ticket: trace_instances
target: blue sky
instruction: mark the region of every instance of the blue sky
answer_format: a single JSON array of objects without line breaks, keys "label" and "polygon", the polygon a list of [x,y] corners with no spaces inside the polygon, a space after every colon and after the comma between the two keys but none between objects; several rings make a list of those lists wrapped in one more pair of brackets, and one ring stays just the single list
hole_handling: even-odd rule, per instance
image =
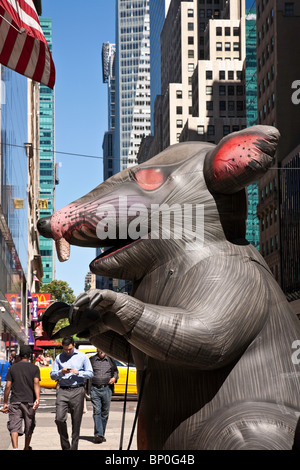
[{"label": "blue sky", "polygon": [[[56,188],[56,206],[57,210],[85,194],[103,181],[102,164],[102,142],[104,133],[107,129],[107,86],[102,81],[101,51],[103,42],[115,42],[115,0],[87,0],[83,2],[79,0],[42,0],[42,16],[52,18],[53,24],[53,58],[56,69],[55,100],[55,140],[56,162],[60,164],[59,171],[60,184]],[[95,249],[83,248],[72,246],[70,259],[61,264],[56,257],[56,279],[67,281],[76,296],[83,292],[85,275],[89,270],[89,263],[95,256]],[[100,158],[89,158],[72,155],[64,155],[59,152],[89,155]],[[253,4],[253,0],[247,0],[247,8]]]},{"label": "blue sky", "polygon": [[[59,209],[91,190],[103,181],[102,165],[102,142],[104,133],[107,129],[107,85],[102,82],[102,75],[101,52],[103,42],[115,42],[115,0],[88,0],[84,2],[77,0],[42,0],[42,16],[52,18],[53,26],[53,50],[52,54],[56,69],[55,100],[55,140],[56,162],[61,164],[59,171],[60,182],[56,189],[56,209]],[[60,263],[56,257],[56,279],[66,281],[74,291],[76,296],[83,292],[85,275],[89,270],[89,263],[95,256],[95,249],[83,248],[71,246],[71,255],[68,261]],[[59,154],[63,152],[88,155],[101,157],[99,159]]]}]

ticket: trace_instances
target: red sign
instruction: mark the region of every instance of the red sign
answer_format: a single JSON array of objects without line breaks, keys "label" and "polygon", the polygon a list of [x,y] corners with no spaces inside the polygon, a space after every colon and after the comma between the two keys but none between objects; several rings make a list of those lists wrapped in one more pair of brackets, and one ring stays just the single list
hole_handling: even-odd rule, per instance
[{"label": "red sign", "polygon": [[51,299],[51,294],[49,293],[32,293],[31,296],[32,298],[37,297],[38,299],[38,304],[40,309],[44,309],[50,305]]},{"label": "red sign", "polygon": [[[31,295],[32,299],[37,297],[38,301],[38,320],[41,317],[45,309],[50,305],[51,301],[51,294],[49,293],[32,293]],[[35,336],[42,336],[42,323],[40,322],[36,322],[35,325]]]}]

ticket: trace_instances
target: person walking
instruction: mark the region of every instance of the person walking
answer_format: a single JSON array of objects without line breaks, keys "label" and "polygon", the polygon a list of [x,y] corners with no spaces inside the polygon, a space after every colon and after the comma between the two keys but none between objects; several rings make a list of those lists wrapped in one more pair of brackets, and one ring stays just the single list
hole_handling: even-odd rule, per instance
[{"label": "person walking", "polygon": [[[20,347],[20,361],[13,363],[6,373],[6,385],[4,393],[4,405],[2,411],[9,414],[9,419],[7,426],[11,436],[12,446],[14,450],[18,450],[18,436],[23,434],[22,425],[24,420],[24,425],[25,443],[24,450],[32,450],[30,444],[33,432],[36,425],[35,416],[36,410],[39,406],[40,394],[40,371],[38,367],[30,362],[31,356],[31,347],[26,345]],[[11,392],[10,403],[7,403]]]},{"label": "person walking", "polygon": [[[83,353],[75,348],[75,344],[72,337],[65,337],[62,341],[63,352],[56,356],[50,374],[52,380],[58,381],[59,386],[56,397],[56,418],[55,420],[60,438],[61,446],[63,450],[78,450],[79,435],[83,412],[85,393],[85,380],[93,377],[93,370],[88,357]],[[68,411],[70,411],[72,423],[72,443],[70,444],[68,435],[67,422]]]},{"label": "person walking", "polygon": [[6,385],[6,375],[8,370],[11,365],[5,358],[5,355],[3,355],[3,359],[0,359],[0,405],[1,405],[3,400],[5,387]]},{"label": "person walking", "polygon": [[90,361],[93,369],[94,375],[90,382],[90,395],[93,408],[94,432],[94,443],[101,443],[106,441],[105,434],[106,427],[109,415],[111,399],[114,389],[114,385],[117,381],[119,376],[117,367],[115,361],[97,348],[97,354],[91,357]]}]

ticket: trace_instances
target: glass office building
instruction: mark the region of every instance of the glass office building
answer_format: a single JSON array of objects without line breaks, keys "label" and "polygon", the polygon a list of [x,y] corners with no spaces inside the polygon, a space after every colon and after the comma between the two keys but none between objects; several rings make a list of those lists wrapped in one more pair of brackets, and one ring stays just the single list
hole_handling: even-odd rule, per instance
[{"label": "glass office building", "polygon": [[27,263],[27,186],[28,164],[24,143],[27,143],[27,79],[5,67],[0,65],[1,79],[0,87],[1,91],[0,121],[1,137],[0,168],[0,329],[1,333],[0,340],[0,350],[1,356],[12,349],[22,342],[27,342],[26,334],[27,316],[27,287],[26,283]]},{"label": "glass office building", "polygon": [[[41,85],[40,88],[40,201],[39,205],[40,209],[40,217],[46,217],[53,214],[55,205],[55,185],[57,182],[54,149],[54,91],[45,86]],[[42,261],[44,275],[42,281],[44,283],[48,283],[53,280],[54,276],[55,262],[55,250],[53,240],[40,236],[40,250]],[[45,37],[48,43],[51,53],[52,51],[52,19],[40,17],[40,23]]]},{"label": "glass office building", "polygon": [[[246,11],[246,78],[245,82],[246,86],[246,111],[247,127],[249,127],[257,124],[257,93],[256,52],[256,8],[255,7]],[[259,201],[258,190],[258,183],[254,183],[248,187],[248,213],[246,239],[258,249],[259,249],[259,220],[257,216],[257,206]]]},{"label": "glass office building", "polygon": [[150,80],[150,33],[149,0],[117,0],[116,5],[116,119],[114,153],[120,160],[120,170],[136,164],[138,152],[142,138],[150,134],[151,129]]},{"label": "glass office building", "polygon": [[150,5],[150,49],[151,47],[150,62],[151,78],[150,82],[151,100],[151,128],[153,134],[154,132],[154,103],[157,96],[161,94],[161,61],[160,40],[160,36],[164,21],[167,14],[170,3],[170,0],[151,0]]}]

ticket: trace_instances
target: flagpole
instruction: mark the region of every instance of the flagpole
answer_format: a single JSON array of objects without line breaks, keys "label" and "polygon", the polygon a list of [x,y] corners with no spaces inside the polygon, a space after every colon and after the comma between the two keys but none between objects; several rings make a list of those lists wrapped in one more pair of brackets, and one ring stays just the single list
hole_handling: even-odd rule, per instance
[{"label": "flagpole", "polygon": [[13,28],[19,33],[21,33],[25,31],[25,29],[23,28],[19,30],[20,29],[18,29],[4,17],[0,14],[0,17],[5,21]]}]

